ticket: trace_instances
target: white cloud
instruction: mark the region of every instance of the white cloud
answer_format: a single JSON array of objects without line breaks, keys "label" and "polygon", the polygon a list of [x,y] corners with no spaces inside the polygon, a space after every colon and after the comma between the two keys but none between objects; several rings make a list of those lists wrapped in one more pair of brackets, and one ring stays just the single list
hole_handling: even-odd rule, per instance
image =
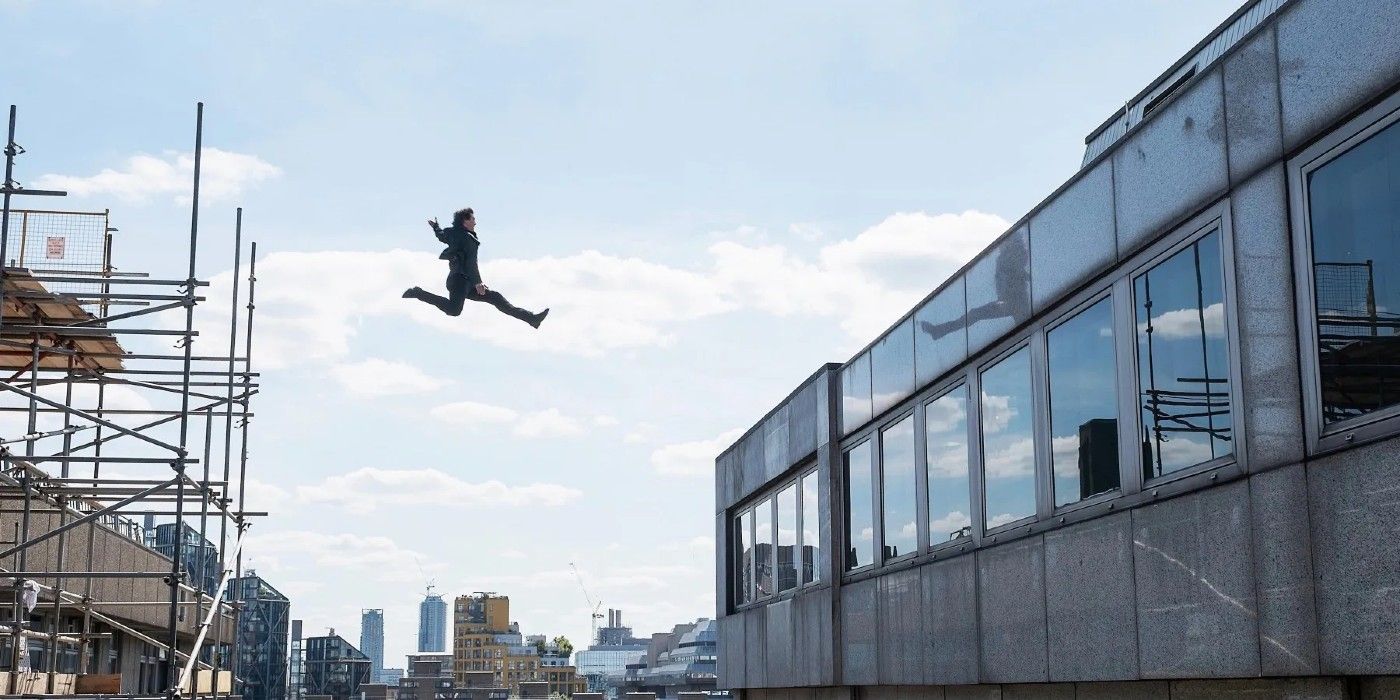
[{"label": "white cloud", "polygon": [[682,476],[709,476],[714,474],[714,461],[720,452],[731,445],[744,433],[744,429],[733,429],[711,439],[666,445],[654,451],[651,456],[651,463],[659,474]]},{"label": "white cloud", "polygon": [[592,420],[593,426],[603,428],[618,426],[620,422],[617,418],[609,415],[595,415]]},{"label": "white cloud", "polygon": [[517,436],[529,438],[570,437],[584,434],[584,429],[578,420],[564,415],[556,408],[550,408],[542,411],[533,412],[522,415],[515,426],[514,432]]},{"label": "white cloud", "polygon": [[983,393],[981,402],[982,414],[982,431],[986,434],[998,433],[1006,429],[1012,419],[1018,415],[1017,409],[1011,405],[1011,397]]},{"label": "white cloud", "polygon": [[930,529],[933,543],[937,544],[952,539],[954,534],[971,525],[970,515],[956,510],[945,514],[931,522]]},{"label": "white cloud", "polygon": [[[250,568],[277,571],[289,570],[295,567],[304,569],[307,563],[323,569],[345,569],[377,573],[381,581],[416,581],[419,577],[419,566],[424,557],[421,553],[400,546],[390,538],[382,536],[364,536],[346,533],[331,534],[304,530],[289,530],[263,533],[249,533],[244,546]],[[434,569],[440,566],[428,565],[423,568]]]},{"label": "white cloud", "polygon": [[987,445],[984,465],[985,475],[988,480],[995,479],[1025,477],[1033,474],[1034,466],[1034,446],[1032,437],[1024,437],[1007,442],[1000,441]]},{"label": "white cloud", "polygon": [[[1206,337],[1211,338],[1223,338],[1225,330],[1223,303],[1216,303],[1208,306],[1199,312],[1194,308],[1171,310],[1152,318],[1153,338],[1169,340],[1198,340],[1201,336],[1203,323]],[[1145,334],[1148,326],[1145,322],[1138,326],[1139,333]]]},{"label": "white cloud", "polygon": [[494,426],[510,426],[513,435],[526,438],[550,438],[579,436],[586,433],[582,421],[564,414],[556,408],[526,412],[479,402],[463,401],[436,406],[430,410],[430,415],[443,422],[479,430]]},{"label": "white cloud", "polygon": [[403,505],[446,505],[464,507],[506,506],[511,507],[556,507],[575,501],[583,495],[577,489],[554,483],[535,483],[519,486],[508,485],[500,481],[468,482],[436,469],[391,470],[366,467],[341,475],[329,477],[316,485],[297,487],[297,495],[303,502],[326,503],[343,507],[354,513],[368,513],[382,506]]},{"label": "white cloud", "polygon": [[330,368],[330,375],[349,394],[364,397],[378,397],[428,393],[451,383],[447,380],[430,377],[412,365],[375,358],[370,358],[359,362],[337,364]]},{"label": "white cloud", "polygon": [[[551,317],[537,330],[481,304],[470,304],[463,313],[471,319],[447,317],[431,306],[399,297],[404,289],[416,285],[438,292],[443,269],[424,240],[422,250],[281,252],[259,259],[259,362],[266,368],[339,359],[346,356],[363,320],[376,317],[404,317],[442,332],[460,334],[506,349],[597,357],[616,350],[669,346],[676,341],[676,328],[692,320],[745,309],[782,316],[798,314],[835,318],[853,338],[866,339],[881,330],[1005,229],[1008,223],[993,215],[971,211],[960,214],[898,213],[849,239],[833,242],[808,257],[782,246],[723,239],[709,247],[707,259],[688,269],[590,250],[532,259],[487,259],[482,266],[484,278],[517,305],[532,309],[552,307]],[[215,307],[200,315],[201,343],[226,344],[227,310]],[[227,298],[231,272],[213,276],[208,298]],[[754,238],[732,232],[730,238]]]},{"label": "white cloud", "polygon": [[[188,201],[192,188],[194,159],[193,152],[166,151],[162,156],[139,154],[130,157],[121,169],[106,168],[91,177],[47,174],[36,179],[36,187],[65,190],[77,197],[109,195],[126,202],[141,203],[158,196],[174,195],[176,201]],[[207,147],[202,152],[200,196],[203,203],[235,198],[244,191],[264,181],[280,176],[280,169],[256,156]]]},{"label": "white cloud", "polygon": [[1023,517],[1008,513],[1002,513],[990,518],[987,523],[987,528],[990,529],[1016,521]]}]

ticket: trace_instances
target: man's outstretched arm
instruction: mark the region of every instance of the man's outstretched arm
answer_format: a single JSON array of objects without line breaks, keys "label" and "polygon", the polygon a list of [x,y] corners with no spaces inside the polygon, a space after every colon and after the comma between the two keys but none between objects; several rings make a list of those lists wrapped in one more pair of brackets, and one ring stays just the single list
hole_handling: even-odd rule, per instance
[{"label": "man's outstretched arm", "polygon": [[428,219],[428,223],[434,232],[439,241],[446,243],[447,240],[436,218]]}]

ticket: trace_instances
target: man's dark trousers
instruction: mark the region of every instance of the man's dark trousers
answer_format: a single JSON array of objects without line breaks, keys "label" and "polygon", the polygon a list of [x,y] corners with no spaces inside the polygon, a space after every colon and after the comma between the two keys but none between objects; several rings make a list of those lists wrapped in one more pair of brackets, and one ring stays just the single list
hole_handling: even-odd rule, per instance
[{"label": "man's dark trousers", "polygon": [[490,304],[503,313],[528,323],[532,320],[534,314],[510,304],[502,294],[494,290],[489,290],[483,295],[478,295],[466,275],[453,273],[448,275],[446,285],[449,294],[447,298],[416,288],[410,291],[408,296],[432,305],[450,316],[459,316],[466,300]]}]

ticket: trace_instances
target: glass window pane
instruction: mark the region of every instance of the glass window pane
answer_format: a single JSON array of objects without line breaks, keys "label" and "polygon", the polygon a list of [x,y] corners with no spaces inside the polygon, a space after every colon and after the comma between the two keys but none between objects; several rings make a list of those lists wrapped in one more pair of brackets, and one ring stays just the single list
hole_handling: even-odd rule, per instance
[{"label": "glass window pane", "polygon": [[740,547],[738,552],[741,559],[735,567],[740,573],[738,598],[742,604],[753,600],[752,537],[752,511],[746,511],[739,516],[738,526]]},{"label": "glass window pane", "polygon": [[802,584],[810,583],[821,580],[820,562],[820,515],[818,473],[813,471],[803,476],[801,483],[802,493]]},{"label": "glass window pane", "polygon": [[1400,261],[1400,122],[1389,126],[1310,174],[1308,185],[1322,410],[1324,424],[1347,419],[1400,403]]},{"label": "glass window pane", "polygon": [[873,540],[874,524],[872,509],[872,443],[867,441],[846,453],[844,457],[844,466],[846,490],[845,497],[846,518],[845,537],[847,552],[845,567],[848,570],[872,564],[874,552]]},{"label": "glass window pane", "polygon": [[912,394],[915,380],[913,323],[907,319],[878,342],[871,351],[872,393],[873,413],[878,416]]},{"label": "glass window pane", "polygon": [[842,395],[842,428],[844,434],[870,421],[872,417],[870,356],[866,353],[857,358],[841,371]]},{"label": "glass window pane", "polygon": [[1051,455],[1056,505],[1065,505],[1120,487],[1118,452],[1116,370],[1111,299],[1104,299],[1047,333],[1049,392],[1051,424]]},{"label": "glass window pane", "polygon": [[1145,479],[1197,465],[1232,453],[1232,423],[1220,240],[1218,230],[1201,238],[1134,280],[1138,369]]},{"label": "glass window pane", "polygon": [[797,546],[797,511],[798,503],[797,484],[792,484],[778,494],[777,502],[777,588],[779,592],[797,587],[797,571],[795,557]]},{"label": "glass window pane", "polygon": [[916,552],[918,535],[917,502],[915,475],[916,458],[915,451],[914,418],[910,415],[881,433],[882,467],[882,523],[884,558],[889,559]]},{"label": "glass window pane", "polygon": [[761,598],[770,595],[774,592],[774,549],[773,500],[769,498],[761,501],[755,508],[756,595]]},{"label": "glass window pane", "polygon": [[927,405],[925,413],[926,448],[929,509],[929,540],[932,547],[970,534],[971,521],[970,513],[969,454],[967,440],[967,387],[962,385]]},{"label": "glass window pane", "polygon": [[1023,348],[982,373],[980,402],[983,457],[985,528],[990,529],[1033,515],[1035,511],[1033,416],[1029,352],[1028,348]]}]

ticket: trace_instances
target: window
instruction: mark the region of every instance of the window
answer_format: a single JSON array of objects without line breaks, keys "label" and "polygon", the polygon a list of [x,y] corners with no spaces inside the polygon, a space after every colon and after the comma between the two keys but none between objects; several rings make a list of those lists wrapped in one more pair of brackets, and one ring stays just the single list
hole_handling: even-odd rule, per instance
[{"label": "window", "polygon": [[1356,423],[1400,404],[1400,125],[1392,114],[1389,125],[1371,127],[1342,144],[1343,151],[1306,173],[1307,229],[1310,233],[1313,340],[1317,359],[1317,417],[1324,428]]},{"label": "window", "polygon": [[926,405],[925,409],[926,467],[928,484],[929,542],[934,547],[949,541],[970,535],[971,524],[967,414],[967,386],[960,386]]},{"label": "window", "polygon": [[795,558],[798,537],[797,526],[798,490],[796,484],[791,484],[779,493],[776,500],[777,510],[777,591],[782,592],[794,588],[799,584]]},{"label": "window", "polygon": [[1233,435],[1220,235],[1218,228],[1199,238],[1134,279],[1134,293],[1138,382],[1145,479],[1158,477],[1232,454]]},{"label": "window", "polygon": [[918,525],[915,474],[915,439],[913,415],[909,415],[881,433],[881,472],[883,556],[886,560],[915,553],[918,547]]},{"label": "window", "polygon": [[774,531],[772,498],[760,502],[754,510],[755,524],[755,551],[756,595],[761,598],[772,594],[774,582]]},{"label": "window", "polygon": [[802,583],[806,584],[821,581],[820,563],[820,540],[819,536],[820,522],[819,489],[818,472],[814,470],[804,475],[801,480],[802,514]]},{"label": "window", "polygon": [[1062,506],[1120,487],[1119,475],[1116,369],[1111,299],[1103,299],[1047,333],[1047,351],[1053,485],[1056,506]]},{"label": "window", "polygon": [[990,530],[1035,514],[1035,451],[1032,426],[1034,416],[1031,387],[1030,353],[1028,347],[1023,347],[982,372],[980,406],[983,458],[984,504],[984,528]]},{"label": "window", "polygon": [[739,590],[736,598],[741,603],[746,603],[753,600],[753,590],[752,511],[746,511],[738,517],[739,544],[738,551],[740,560],[736,569],[740,572],[739,583]]},{"label": "window", "polygon": [[872,510],[872,442],[866,441],[846,453],[844,459],[845,507],[846,512],[845,539],[847,550],[845,569],[850,570],[872,564],[874,557],[874,522]]}]

